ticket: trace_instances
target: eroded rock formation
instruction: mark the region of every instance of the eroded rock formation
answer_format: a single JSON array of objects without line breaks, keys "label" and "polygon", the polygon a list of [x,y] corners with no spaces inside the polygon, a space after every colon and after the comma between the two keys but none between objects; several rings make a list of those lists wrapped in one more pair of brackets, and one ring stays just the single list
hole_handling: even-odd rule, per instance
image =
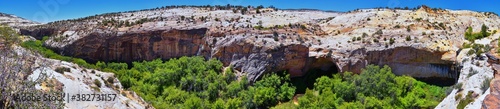
[{"label": "eroded rock formation", "polygon": [[[206,27],[201,29],[181,30],[168,30],[146,31],[119,34],[101,33],[92,33],[68,45],[61,49],[57,49],[61,54],[82,58],[90,62],[104,61],[107,62],[128,62],[145,60],[177,58],[183,56],[203,56],[207,58],[216,58],[222,61],[226,66],[233,65],[236,69],[246,73],[250,81],[255,81],[264,73],[283,71],[288,71],[291,77],[303,76],[310,68],[318,68],[326,71],[332,68],[338,69],[338,72],[350,71],[358,74],[367,64],[388,65],[392,67],[395,74],[402,75],[407,75],[415,77],[432,77],[455,78],[457,72],[453,69],[455,56],[453,51],[438,51],[415,47],[397,47],[386,49],[374,49],[368,50],[364,48],[354,50],[350,52],[329,51],[333,53],[321,54],[311,54],[309,47],[303,44],[292,44],[286,45],[274,42],[268,42],[270,46],[260,46],[252,40],[239,36],[232,38],[223,38],[206,36],[207,32]],[[326,50],[320,50],[321,53]]]},{"label": "eroded rock formation", "polygon": [[166,59],[174,58],[184,56],[194,56],[202,47],[205,42],[203,39],[207,30],[208,29],[181,30],[159,31],[148,31],[133,33],[126,33],[121,35],[100,33],[92,33],[87,36],[86,37],[76,41],[60,50],[63,54],[82,58],[91,62],[103,61],[108,62],[126,62],[131,63],[132,61],[151,60],[159,58]]},{"label": "eroded rock formation", "polygon": [[489,87],[490,85],[490,94],[489,94],[484,98],[481,109],[496,109],[500,108],[500,71],[500,66],[497,62],[492,65],[492,66],[494,70],[494,77],[491,81]]},{"label": "eroded rock formation", "polygon": [[[286,71],[293,77],[304,75],[310,69],[319,69],[327,71],[334,69],[339,72],[350,71],[358,74],[367,64],[386,65],[392,66],[394,74],[425,78],[435,77],[442,78],[457,78],[456,59],[457,51],[464,41],[462,36],[466,28],[470,26],[478,31],[482,23],[470,22],[472,20],[480,22],[494,20],[499,18],[490,14],[467,11],[439,10],[435,11],[425,6],[420,9],[414,10],[380,9],[366,9],[343,13],[315,11],[272,10],[257,14],[250,10],[247,14],[235,13],[230,10],[216,10],[205,8],[194,8],[162,9],[121,13],[114,13],[79,19],[51,23],[40,26],[22,29],[23,34],[39,37],[49,34],[50,38],[44,44],[62,54],[82,58],[90,62],[102,61],[123,62],[150,60],[158,58],[167,59],[185,56],[202,56],[206,58],[216,58],[220,60],[226,65],[230,65],[246,74],[250,81],[255,81],[264,73]],[[499,29],[500,23],[493,22],[485,24],[492,29]],[[145,21],[129,25],[118,25],[118,21],[128,22],[139,21]],[[451,21],[446,19],[455,19]]]}]

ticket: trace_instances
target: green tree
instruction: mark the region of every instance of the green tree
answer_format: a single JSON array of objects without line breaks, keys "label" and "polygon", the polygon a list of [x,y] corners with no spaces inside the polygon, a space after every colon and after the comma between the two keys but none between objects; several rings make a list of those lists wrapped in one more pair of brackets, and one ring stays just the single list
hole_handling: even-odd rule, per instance
[{"label": "green tree", "polygon": [[1,25],[0,26],[0,41],[4,40],[3,43],[5,47],[9,47],[14,44],[20,42],[19,35],[11,28],[7,26]]},{"label": "green tree", "polygon": [[236,98],[230,98],[232,99],[228,99],[226,104],[225,105],[225,109],[237,109],[241,107],[241,105],[242,101],[240,99]]},{"label": "green tree", "polygon": [[391,45],[395,43],[395,39],[394,38],[390,38],[389,43]]},{"label": "green tree", "polygon": [[481,27],[481,31],[480,32],[482,35],[482,37],[487,37],[491,34],[486,31],[489,29],[484,23]]},{"label": "green tree", "polygon": [[211,109],[225,109],[225,101],[221,99],[217,99],[213,105],[212,105]]}]

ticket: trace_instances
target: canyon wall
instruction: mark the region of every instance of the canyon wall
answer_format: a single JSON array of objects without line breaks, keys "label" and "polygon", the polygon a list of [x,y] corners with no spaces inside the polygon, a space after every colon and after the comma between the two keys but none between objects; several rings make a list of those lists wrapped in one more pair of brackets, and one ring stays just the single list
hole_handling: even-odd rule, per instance
[{"label": "canyon wall", "polygon": [[[130,63],[134,61],[151,60],[159,58],[164,59],[176,58],[184,56],[202,56],[206,58],[216,58],[222,62],[226,66],[232,65],[237,70],[247,73],[248,78],[251,82],[256,80],[265,73],[287,71],[291,77],[298,77],[306,74],[311,69],[320,69],[326,71],[337,69],[331,73],[349,71],[356,73],[360,73],[362,68],[368,64],[383,65],[388,65],[393,68],[393,72],[398,75],[405,75],[423,78],[429,77],[456,78],[457,73],[454,69],[454,53],[435,51],[414,47],[399,47],[377,50],[368,50],[364,48],[345,53],[335,53],[328,55],[315,56],[308,54],[311,50],[308,46],[301,44],[285,44],[270,42],[266,45],[255,44],[255,40],[250,40],[248,37],[238,36],[216,37],[208,36],[206,27],[201,29],[144,31],[125,33],[119,35],[115,34],[94,32],[62,48],[56,50],[65,55],[81,58],[93,63],[98,61],[111,62],[125,62]],[[346,59],[338,59],[338,55],[347,54]]]},{"label": "canyon wall", "polygon": [[193,29],[191,30],[181,30],[159,31],[150,31],[130,33],[125,33],[121,35],[100,33],[92,33],[85,37],[71,44],[66,46],[59,51],[66,55],[82,58],[93,63],[98,61],[113,62],[124,62],[131,63],[132,61],[151,60],[159,58],[166,59],[184,56],[193,56],[197,54],[204,42],[203,38],[207,30],[208,29]]},{"label": "canyon wall", "polygon": [[397,75],[405,75],[422,78],[429,77],[441,77],[456,78],[458,73],[455,69],[455,58],[456,53],[453,51],[435,51],[423,48],[409,47],[394,47],[396,48],[377,51],[371,51],[367,52],[365,58],[368,64],[383,65],[388,65],[392,68],[393,72]]}]

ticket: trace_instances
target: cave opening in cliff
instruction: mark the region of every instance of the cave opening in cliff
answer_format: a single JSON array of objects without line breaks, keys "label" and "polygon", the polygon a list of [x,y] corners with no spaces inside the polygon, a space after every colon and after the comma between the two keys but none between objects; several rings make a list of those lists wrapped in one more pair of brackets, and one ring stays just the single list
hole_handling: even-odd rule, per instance
[{"label": "cave opening in cliff", "polygon": [[317,78],[319,78],[323,76],[332,77],[334,73],[335,74],[339,72],[339,69],[337,65],[326,58],[310,58],[307,71],[301,76],[291,78],[292,86],[293,84],[296,88],[296,94],[304,94],[307,88],[312,89],[313,89]]},{"label": "cave opening in cliff", "polygon": [[415,79],[426,83],[429,84],[438,86],[443,87],[451,86],[456,84],[460,75],[460,67],[455,67],[455,65],[445,64],[431,64],[431,66],[437,68],[441,69],[441,71],[447,73],[446,76],[434,77],[414,77]]}]

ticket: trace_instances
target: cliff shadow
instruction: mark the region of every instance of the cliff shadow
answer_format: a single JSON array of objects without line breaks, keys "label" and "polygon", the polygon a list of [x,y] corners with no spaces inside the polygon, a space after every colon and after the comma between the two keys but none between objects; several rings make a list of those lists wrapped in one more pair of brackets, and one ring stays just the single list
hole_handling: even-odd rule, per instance
[{"label": "cliff shadow", "polygon": [[444,72],[447,72],[446,76],[438,77],[413,77],[417,80],[424,82],[428,84],[434,85],[442,87],[445,87],[455,85],[458,81],[459,76],[460,78],[460,73],[461,67],[456,67],[455,65],[437,64],[431,64],[431,66],[432,66],[444,69],[447,70]]}]

